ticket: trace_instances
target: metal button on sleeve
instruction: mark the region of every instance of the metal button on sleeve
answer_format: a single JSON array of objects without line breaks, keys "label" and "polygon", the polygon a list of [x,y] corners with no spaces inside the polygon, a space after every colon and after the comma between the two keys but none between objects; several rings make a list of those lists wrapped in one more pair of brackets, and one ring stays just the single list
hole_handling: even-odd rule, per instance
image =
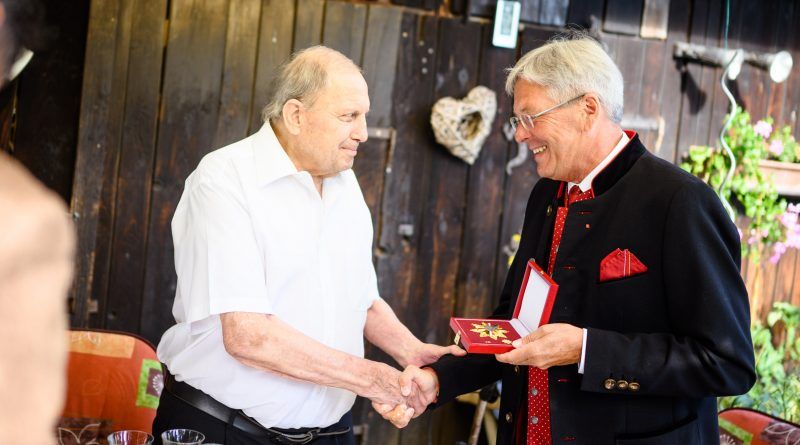
[{"label": "metal button on sleeve", "polygon": [[615,385],[616,387],[616,382],[614,379],[610,378],[609,378],[605,380],[603,385],[605,389],[610,390],[614,389]]},{"label": "metal button on sleeve", "polygon": [[628,383],[626,380],[619,380],[617,383],[617,388],[621,390],[623,390],[627,389],[629,384]]},{"label": "metal button on sleeve", "polygon": [[628,389],[633,392],[635,392],[639,390],[640,388],[640,384],[636,382],[630,382],[628,386]]}]

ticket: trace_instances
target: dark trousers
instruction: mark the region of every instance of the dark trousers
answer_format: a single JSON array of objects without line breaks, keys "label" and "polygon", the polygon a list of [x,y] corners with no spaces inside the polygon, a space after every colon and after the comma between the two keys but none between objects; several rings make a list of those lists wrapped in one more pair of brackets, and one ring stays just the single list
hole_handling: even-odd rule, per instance
[{"label": "dark trousers", "polygon": [[[253,435],[234,427],[211,416],[178,398],[165,389],[161,395],[159,404],[153,426],[153,434],[155,438],[155,445],[161,445],[161,433],[169,429],[186,428],[202,432],[205,436],[205,443],[218,443],[228,445],[272,445],[276,443],[265,436],[261,437]],[[352,431],[352,413],[348,413],[332,427],[351,428],[347,434],[327,437],[321,437],[312,442],[313,445],[355,445],[355,439]],[[278,430],[285,433],[294,433],[294,430],[282,430]]]}]

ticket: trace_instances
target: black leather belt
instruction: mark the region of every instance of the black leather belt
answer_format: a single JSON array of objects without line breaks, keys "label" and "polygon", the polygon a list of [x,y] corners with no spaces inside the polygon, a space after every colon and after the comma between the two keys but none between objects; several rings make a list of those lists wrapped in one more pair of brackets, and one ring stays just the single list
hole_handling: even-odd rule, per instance
[{"label": "black leather belt", "polygon": [[173,375],[164,367],[164,389],[174,396],[203,412],[221,421],[247,433],[259,437],[266,437],[280,444],[308,444],[320,437],[326,437],[346,434],[350,431],[350,427],[337,429],[335,424],[330,427],[324,428],[282,429],[264,427],[254,419],[246,415],[240,410],[232,409],[216,400],[210,396],[186,383],[175,380]]}]

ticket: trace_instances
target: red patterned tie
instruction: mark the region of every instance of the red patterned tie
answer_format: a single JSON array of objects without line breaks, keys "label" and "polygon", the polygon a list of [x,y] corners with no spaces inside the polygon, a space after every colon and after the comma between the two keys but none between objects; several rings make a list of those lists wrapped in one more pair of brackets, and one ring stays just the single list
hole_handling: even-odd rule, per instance
[{"label": "red patterned tie", "polygon": [[[528,418],[524,419],[527,424],[527,445],[551,445],[550,410],[548,376],[548,371],[533,367],[528,367]],[[594,198],[592,189],[582,192],[578,186],[574,185],[570,189],[565,205],[558,208],[556,216],[548,264],[548,274],[552,276],[556,258],[570,204]]]},{"label": "red patterned tie", "polygon": [[570,189],[568,196],[568,205],[573,203],[591,199],[594,197],[593,191],[594,190],[590,189],[584,192],[579,189],[581,188],[577,185],[573,185]]}]

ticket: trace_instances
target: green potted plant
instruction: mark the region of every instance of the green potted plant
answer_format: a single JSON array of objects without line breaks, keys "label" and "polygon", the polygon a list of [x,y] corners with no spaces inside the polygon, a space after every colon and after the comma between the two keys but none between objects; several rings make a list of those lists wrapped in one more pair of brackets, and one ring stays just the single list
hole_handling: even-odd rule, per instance
[{"label": "green potted plant", "polygon": [[800,331],[800,308],[784,302],[776,302],[767,317],[766,325],[759,321],[754,322],[751,328],[756,364],[757,381],[747,394],[739,396],[722,397],[717,400],[719,410],[735,407],[743,407],[758,410],[796,423],[800,421]]},{"label": "green potted plant", "polygon": [[[795,163],[800,161],[800,146],[792,135],[788,125],[774,130],[772,118],[761,119],[753,125],[749,114],[739,108],[724,138],[732,150],[737,162],[737,169],[731,181],[721,188],[729,167],[729,159],[725,152],[718,148],[707,146],[692,146],[681,164],[683,169],[701,178],[726,199],[735,204],[735,209],[742,218],[736,218],[739,224],[742,241],[743,254],[758,262],[762,253],[768,254],[771,263],[776,263],[788,248],[800,248],[800,204],[789,204],[780,195],[774,183],[775,177],[768,169],[776,163]],[[798,173],[788,179],[789,186],[800,188],[800,164],[795,164],[787,170]]]}]

